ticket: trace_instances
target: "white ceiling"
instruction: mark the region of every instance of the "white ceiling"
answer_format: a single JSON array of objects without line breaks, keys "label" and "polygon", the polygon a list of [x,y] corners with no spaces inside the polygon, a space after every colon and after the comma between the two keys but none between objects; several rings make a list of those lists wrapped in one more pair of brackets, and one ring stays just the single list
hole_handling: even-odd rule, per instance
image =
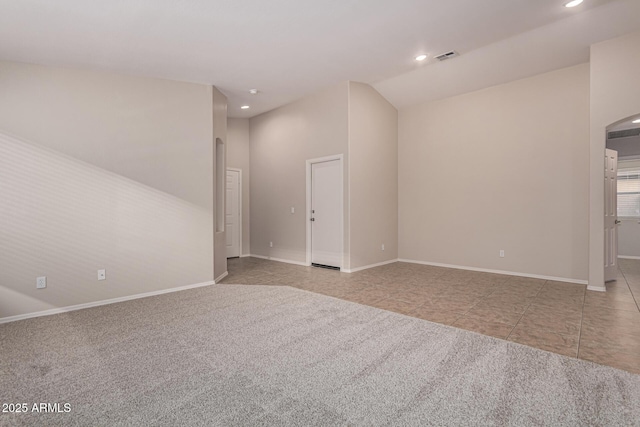
[{"label": "white ceiling", "polygon": [[[229,117],[252,117],[325,87],[347,80],[370,83],[397,107],[440,98],[587,61],[590,44],[626,33],[640,28],[640,0],[585,0],[582,5],[572,9],[563,7],[564,0],[179,0],[0,0],[0,60],[97,69],[215,85],[229,97]],[[442,63],[433,60],[433,56],[454,49],[462,55]],[[418,53],[428,53],[431,57],[422,63],[412,60]],[[262,92],[254,97],[247,92],[255,87]],[[252,106],[244,112],[238,108],[245,103]]]}]

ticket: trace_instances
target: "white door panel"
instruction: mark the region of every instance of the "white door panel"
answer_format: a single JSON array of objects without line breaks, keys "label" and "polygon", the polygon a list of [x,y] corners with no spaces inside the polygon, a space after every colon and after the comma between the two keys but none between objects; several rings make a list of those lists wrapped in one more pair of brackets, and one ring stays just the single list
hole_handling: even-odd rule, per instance
[{"label": "white door panel", "polygon": [[618,238],[618,234],[617,225],[618,221],[617,216],[617,173],[618,153],[614,150],[606,149],[605,158],[605,215],[604,219],[605,243],[605,282],[616,280],[617,274]]},{"label": "white door panel", "polygon": [[226,179],[226,211],[225,222],[226,236],[227,258],[238,257],[241,255],[240,244],[240,183],[240,172],[235,170],[227,170]]},{"label": "white door panel", "polygon": [[342,217],[343,213],[342,204],[342,165],[339,159],[311,164],[311,173],[311,263],[341,268],[342,264]]}]

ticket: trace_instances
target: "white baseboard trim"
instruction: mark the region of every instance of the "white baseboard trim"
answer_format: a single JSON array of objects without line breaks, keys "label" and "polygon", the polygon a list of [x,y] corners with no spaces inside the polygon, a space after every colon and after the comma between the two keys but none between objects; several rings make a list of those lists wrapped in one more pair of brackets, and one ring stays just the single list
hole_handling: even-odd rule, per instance
[{"label": "white baseboard trim", "polygon": [[213,285],[216,283],[212,281],[166,289],[127,296],[104,300],[47,310],[19,315],[0,318],[0,324],[12,322],[38,317],[46,316],[63,313],[89,308],[143,298],[186,290],[201,287]]},{"label": "white baseboard trim", "polygon": [[277,258],[271,257],[252,254],[249,256],[257,258],[268,260],[280,262],[290,264],[304,266],[309,266],[306,262],[302,262],[296,261]]},{"label": "white baseboard trim", "polygon": [[397,259],[392,259],[394,260],[390,260],[378,263],[355,268],[353,269],[342,269],[341,271],[345,273],[352,273],[376,267],[382,266],[400,261]]},{"label": "white baseboard trim", "polygon": [[636,256],[626,256],[618,255],[618,258],[621,259],[627,259],[640,260],[640,257]]},{"label": "white baseboard trim", "polygon": [[243,258],[250,257],[253,255],[249,254],[242,254],[238,257]]},{"label": "white baseboard trim", "polygon": [[587,290],[601,292],[606,292],[606,287],[602,286],[593,286],[589,285],[588,287],[587,285]]},{"label": "white baseboard trim", "polygon": [[228,276],[228,271],[226,271],[214,280],[214,284],[217,283],[223,279],[227,276]]},{"label": "white baseboard trim", "polygon": [[587,285],[589,281],[583,280],[548,276],[524,273],[512,272],[508,271],[488,269],[455,265],[421,261],[404,259],[400,259],[397,261],[403,262],[433,266],[457,269],[482,272],[515,276],[548,280],[571,283]]}]

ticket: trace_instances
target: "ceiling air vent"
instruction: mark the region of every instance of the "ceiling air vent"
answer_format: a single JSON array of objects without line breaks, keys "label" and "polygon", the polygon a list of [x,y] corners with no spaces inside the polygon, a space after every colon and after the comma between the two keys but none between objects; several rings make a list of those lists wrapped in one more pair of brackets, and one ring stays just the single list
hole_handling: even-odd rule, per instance
[{"label": "ceiling air vent", "polygon": [[614,139],[628,137],[636,136],[640,135],[640,128],[634,128],[636,129],[631,129],[618,131],[614,131],[608,132],[608,139]]},{"label": "ceiling air vent", "polygon": [[455,51],[450,51],[436,56],[436,59],[440,61],[443,61],[460,55]]}]

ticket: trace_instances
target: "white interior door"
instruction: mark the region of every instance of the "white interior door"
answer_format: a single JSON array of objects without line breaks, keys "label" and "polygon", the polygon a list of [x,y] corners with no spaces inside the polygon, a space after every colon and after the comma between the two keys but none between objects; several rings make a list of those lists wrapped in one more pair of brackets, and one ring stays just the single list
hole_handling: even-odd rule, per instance
[{"label": "white interior door", "polygon": [[605,158],[605,214],[604,218],[605,238],[605,282],[616,280],[617,274],[618,238],[617,224],[619,223],[617,216],[617,175],[618,153],[614,150],[606,149]]},{"label": "white interior door", "polygon": [[342,220],[343,216],[342,201],[342,164],[340,160],[331,160],[311,164],[311,264],[316,264],[341,268],[342,264]]},{"label": "white interior door", "polygon": [[227,258],[238,257],[241,255],[241,245],[240,241],[241,237],[240,185],[240,171],[236,170],[227,170],[226,175],[226,210],[225,221]]}]

